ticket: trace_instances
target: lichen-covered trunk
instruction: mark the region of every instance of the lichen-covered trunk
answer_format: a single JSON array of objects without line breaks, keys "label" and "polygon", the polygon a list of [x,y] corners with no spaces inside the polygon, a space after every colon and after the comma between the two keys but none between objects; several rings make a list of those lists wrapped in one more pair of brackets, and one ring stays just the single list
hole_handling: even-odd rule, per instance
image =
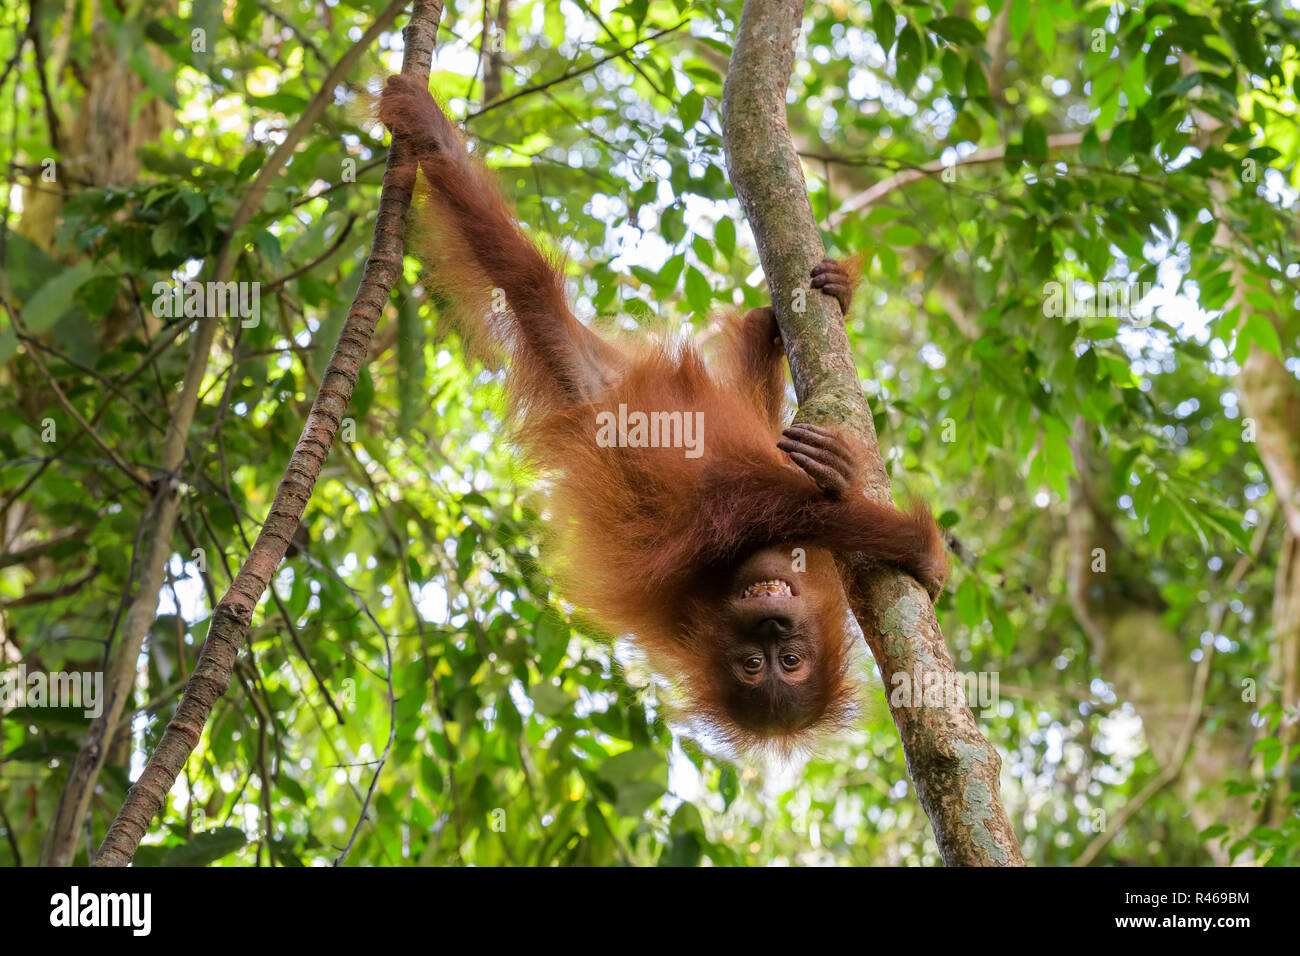
[{"label": "lichen-covered trunk", "polygon": [[[865,493],[874,500],[893,505],[892,492],[879,450],[870,409],[861,386],[837,303],[831,297],[811,295],[809,270],[826,256],[787,123],[785,98],[804,9],[803,0],[746,0],[727,73],[722,103],[722,121],[729,176],[754,233],[788,356],[799,404],[799,419],[836,426],[856,436],[866,454]],[[911,707],[890,705],[920,801],[930,820],[941,855],[948,865],[1023,865],[1020,847],[999,797],[1000,755],[983,737],[967,704],[942,694],[944,705],[928,706],[913,698]],[[850,601],[888,688],[897,673],[928,686],[954,687],[957,675],[928,596],[915,580],[894,569],[850,567]]]}]

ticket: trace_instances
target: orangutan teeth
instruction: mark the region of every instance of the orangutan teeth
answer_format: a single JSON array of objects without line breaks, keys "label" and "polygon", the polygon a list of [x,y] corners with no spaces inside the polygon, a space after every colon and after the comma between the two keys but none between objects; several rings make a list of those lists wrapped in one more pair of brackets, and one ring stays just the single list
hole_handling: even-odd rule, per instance
[{"label": "orangutan teeth", "polygon": [[747,598],[776,596],[781,597],[792,597],[792,588],[788,582],[777,579],[772,579],[753,583],[744,590],[742,597]]}]

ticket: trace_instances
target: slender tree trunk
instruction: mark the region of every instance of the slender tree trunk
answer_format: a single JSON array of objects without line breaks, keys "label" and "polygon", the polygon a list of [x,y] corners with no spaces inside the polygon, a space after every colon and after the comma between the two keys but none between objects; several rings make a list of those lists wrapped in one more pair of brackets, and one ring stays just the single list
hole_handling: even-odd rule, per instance
[{"label": "slender tree trunk", "polygon": [[[800,406],[799,419],[840,426],[856,435],[867,454],[866,494],[875,501],[894,503],[869,407],[862,391],[837,303],[810,293],[809,272],[825,255],[786,118],[786,93],[804,8],[803,0],[746,0],[724,87],[722,121],[729,176],[753,231],[783,337]],[[942,858],[949,865],[1023,865],[1021,850],[999,797],[1000,756],[981,734],[967,704],[946,699],[946,706],[891,706],[920,802],[930,819]],[[865,569],[854,572],[851,603],[887,686],[896,673],[957,687],[956,672],[927,594],[911,577],[892,569]]]},{"label": "slender tree trunk", "polygon": [[[156,96],[140,102],[144,82],[121,57],[118,42],[101,29],[94,29],[74,86],[82,94],[70,98],[77,108],[59,111],[58,104],[64,85],[68,34],[54,31],[53,44],[41,29],[41,3],[32,3],[31,16],[36,18],[31,41],[35,49],[37,68],[44,71],[49,90],[45,111],[49,142],[59,156],[54,183],[43,183],[37,175],[23,190],[23,213],[17,230],[52,255],[58,255],[53,239],[64,203],[73,190],[135,182],[141,169],[136,151],[144,144],[156,142],[171,121],[171,109]],[[45,864],[71,862],[81,831],[69,814],[63,814],[64,800],[59,811],[67,826],[47,830]],[[50,528],[42,515],[33,513],[26,501],[14,500],[2,543],[37,526],[56,536],[68,529]],[[128,302],[117,301],[101,321],[100,345],[117,341],[136,320],[135,311]],[[54,400],[48,387],[43,383],[22,389],[25,400],[44,405]],[[113,742],[104,737],[94,741],[102,765]],[[84,780],[86,762],[79,759],[73,766],[71,780]],[[102,29],[103,14],[95,10],[92,23]],[[142,520],[153,521],[156,509],[150,504]],[[49,839],[56,829],[66,837],[57,841]],[[56,859],[49,856],[57,842],[60,849]],[[114,762],[121,764],[120,742]],[[101,667],[98,653],[92,666]],[[94,495],[99,490],[91,486],[87,492]]]},{"label": "slender tree trunk", "polygon": [[[377,319],[400,272],[403,231],[411,190],[407,181],[404,198],[395,197],[386,211],[382,199],[375,244],[339,343],[265,525],[239,576],[216,609],[200,658],[175,715],[109,831],[95,864],[126,865],[199,737],[213,703],[227,688],[237,651],[251,623],[252,611],[291,539],[348,402]],[[116,727],[131,693],[140,647],[154,617],[179,505],[177,476],[219,317],[200,318],[182,390],[172,411],[160,465],[170,477],[159,481],[150,507],[144,557],[135,594],[124,618],[122,636],[105,678],[106,704],[77,757],[46,840],[42,861],[48,865],[69,865],[103,763],[112,728]],[[268,160],[227,227],[227,243],[213,267],[213,281],[227,281],[233,273],[236,253],[231,240],[257,209],[271,183],[309,127],[333,99],[333,90],[373,41],[399,14],[404,0],[394,0],[334,68],[293,129]],[[417,49],[424,49],[423,76],[427,75],[441,2],[416,0],[417,12],[427,7],[434,13],[427,48],[407,37],[406,62],[415,62]]]},{"label": "slender tree trunk", "polygon": [[488,6],[485,0],[484,17],[484,26],[491,31],[484,39],[485,47],[483,105],[489,104],[502,95],[503,77],[505,67],[504,48],[506,33],[509,23],[509,0],[498,0],[495,19],[489,29]]}]

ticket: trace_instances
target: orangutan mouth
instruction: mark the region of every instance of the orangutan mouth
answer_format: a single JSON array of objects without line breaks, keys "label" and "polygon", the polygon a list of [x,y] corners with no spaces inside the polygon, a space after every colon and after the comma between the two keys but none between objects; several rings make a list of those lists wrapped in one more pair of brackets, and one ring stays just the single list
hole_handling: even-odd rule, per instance
[{"label": "orangutan mouth", "polygon": [[761,597],[789,597],[793,596],[792,586],[787,582],[779,579],[771,579],[753,583],[744,590],[742,597],[746,599]]}]

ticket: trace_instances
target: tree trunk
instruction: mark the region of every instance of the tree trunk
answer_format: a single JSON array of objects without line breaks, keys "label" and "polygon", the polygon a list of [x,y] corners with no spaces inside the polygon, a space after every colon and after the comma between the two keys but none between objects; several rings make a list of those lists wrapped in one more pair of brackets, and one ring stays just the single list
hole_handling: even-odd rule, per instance
[{"label": "tree trunk", "polygon": [[[724,87],[722,121],[729,176],[753,231],[790,364],[802,419],[837,426],[855,435],[866,454],[866,494],[877,502],[894,503],[869,407],[859,381],[838,305],[828,297],[810,294],[809,272],[825,255],[786,118],[786,92],[803,15],[803,0],[746,0]],[[891,706],[920,802],[929,817],[941,855],[947,865],[1024,865],[1020,848],[999,797],[1000,755],[984,740],[966,703],[948,701],[946,706]],[[957,675],[927,594],[916,581],[898,570],[874,568],[854,571],[851,605],[888,687],[895,673],[954,687]]]}]

